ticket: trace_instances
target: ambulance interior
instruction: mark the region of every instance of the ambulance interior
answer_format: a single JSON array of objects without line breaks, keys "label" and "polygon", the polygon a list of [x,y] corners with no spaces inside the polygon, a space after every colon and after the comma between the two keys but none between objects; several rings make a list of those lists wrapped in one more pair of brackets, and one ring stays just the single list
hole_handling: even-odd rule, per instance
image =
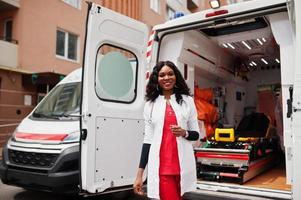
[{"label": "ambulance interior", "polygon": [[[286,13],[276,14],[234,21],[208,27],[196,28],[174,33],[166,34],[161,41],[159,52],[159,60],[172,60],[178,65],[194,96],[201,127],[202,137],[206,138],[197,146],[203,149],[209,142],[209,146],[216,142],[216,151],[212,149],[205,149],[205,152],[201,151],[200,158],[197,162],[200,168],[208,170],[204,173],[198,170],[199,181],[208,181],[235,184],[251,187],[256,187],[281,190],[291,190],[290,185],[286,183],[286,176],[283,135],[283,116],[287,116],[282,106],[287,102],[282,102],[281,89],[281,78],[280,45],[281,36],[277,35],[277,26],[272,27],[271,23],[279,18],[288,18]],[[243,152],[248,149],[244,142],[237,142],[238,137],[236,131],[241,125],[242,120],[254,126],[254,133],[248,133],[244,141],[248,141],[253,144],[253,137],[260,137],[265,141],[274,141],[272,149],[264,144],[264,148],[253,147],[252,153],[261,159],[263,154],[273,151],[274,159],[270,157],[264,161],[251,166],[250,155],[250,150],[248,160],[234,160],[232,155],[242,158],[246,158],[244,154],[234,155],[237,151]],[[231,139],[223,133],[218,136],[227,138],[223,141],[215,142],[215,128],[233,129],[235,139]],[[264,134],[260,136],[256,135],[256,127],[264,122],[263,118],[258,118],[254,122],[254,114],[262,113],[262,117],[268,119]],[[235,181],[240,175],[235,169],[239,166],[248,165],[245,169],[250,171],[246,178]],[[220,167],[227,171],[209,171]],[[209,155],[213,156],[205,160],[202,156]],[[207,174],[205,178],[199,173]],[[222,159],[217,158],[222,155]]]}]

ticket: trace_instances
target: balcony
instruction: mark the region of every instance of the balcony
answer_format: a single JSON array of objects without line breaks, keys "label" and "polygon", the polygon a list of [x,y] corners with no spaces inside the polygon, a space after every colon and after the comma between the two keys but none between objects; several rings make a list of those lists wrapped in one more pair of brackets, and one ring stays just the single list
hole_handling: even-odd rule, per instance
[{"label": "balcony", "polygon": [[20,0],[0,0],[0,12],[3,11],[7,11],[17,9],[20,7]]},{"label": "balcony", "polygon": [[0,53],[1,51],[0,58],[0,66],[3,66],[11,68],[17,68],[18,60],[18,46],[16,41],[12,40],[6,41],[2,39],[4,38],[0,38]]}]

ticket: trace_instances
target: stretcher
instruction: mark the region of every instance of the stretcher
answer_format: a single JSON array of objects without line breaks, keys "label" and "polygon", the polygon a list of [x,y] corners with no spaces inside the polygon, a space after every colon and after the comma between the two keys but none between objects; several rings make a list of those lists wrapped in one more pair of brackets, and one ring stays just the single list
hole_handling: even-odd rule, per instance
[{"label": "stretcher", "polygon": [[214,138],[208,139],[203,147],[199,148],[195,148],[195,155],[197,163],[198,178],[201,178],[207,180],[236,182],[242,184],[271,167],[277,162],[278,158],[277,154],[279,151],[279,141],[277,137],[273,137],[274,128],[272,126],[268,117],[262,113],[252,113],[251,115],[245,116],[239,124],[236,130],[229,128],[215,129],[215,133]]}]

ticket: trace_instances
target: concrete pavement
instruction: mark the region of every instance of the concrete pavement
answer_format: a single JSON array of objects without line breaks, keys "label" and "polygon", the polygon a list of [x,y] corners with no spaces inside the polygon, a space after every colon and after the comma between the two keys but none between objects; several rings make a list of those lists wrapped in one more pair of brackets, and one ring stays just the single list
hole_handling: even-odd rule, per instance
[{"label": "concrete pavement", "polygon": [[0,180],[0,200],[53,200],[100,200],[98,199],[105,200],[143,200],[143,199],[147,200],[146,198],[142,198],[132,194],[119,193],[102,195],[90,197],[69,196],[59,195],[43,192],[30,191],[17,187],[7,185],[3,184]]},{"label": "concrete pavement", "polygon": [[[98,199],[105,200],[147,200],[149,199],[135,195],[131,193],[120,193],[101,195],[88,197],[70,196],[58,195],[49,193],[32,191],[25,190],[21,188],[7,185],[3,184],[0,180],[0,200],[39,200],[43,199],[44,200],[100,200]],[[204,190],[199,190],[198,192],[186,194],[184,197],[184,200],[273,200],[275,199],[261,197],[251,196],[247,197],[244,195],[227,193],[225,192],[210,191]]]}]

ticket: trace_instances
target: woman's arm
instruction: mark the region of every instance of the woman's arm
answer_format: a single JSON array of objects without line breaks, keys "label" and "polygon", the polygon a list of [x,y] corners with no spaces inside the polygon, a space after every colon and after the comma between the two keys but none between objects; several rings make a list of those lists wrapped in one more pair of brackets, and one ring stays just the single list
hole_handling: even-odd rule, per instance
[{"label": "woman's arm", "polygon": [[188,130],[186,135],[185,136],[186,139],[190,141],[195,141],[199,139],[199,132],[195,131],[190,131]]},{"label": "woman's arm", "polygon": [[140,168],[139,167],[137,174],[136,179],[133,186],[134,193],[138,194],[139,195],[145,195],[142,189],[143,187],[143,177],[144,169]]},{"label": "woman's arm", "polygon": [[180,136],[185,138],[190,141],[196,141],[199,137],[199,133],[197,131],[189,130],[185,130],[183,129],[179,126],[172,126],[171,129],[172,133],[177,137],[179,137]]},{"label": "woman's arm", "polygon": [[144,169],[145,169],[146,166],[148,162],[149,150],[151,145],[149,144],[144,143],[142,147],[141,155],[140,159],[139,168]]},{"label": "woman's arm", "polygon": [[144,143],[142,147],[141,155],[140,159],[139,168],[137,174],[136,179],[134,183],[133,188],[134,192],[139,195],[145,195],[142,189],[143,185],[143,176],[144,170],[148,162],[148,160],[149,150],[151,145],[149,144]]}]

